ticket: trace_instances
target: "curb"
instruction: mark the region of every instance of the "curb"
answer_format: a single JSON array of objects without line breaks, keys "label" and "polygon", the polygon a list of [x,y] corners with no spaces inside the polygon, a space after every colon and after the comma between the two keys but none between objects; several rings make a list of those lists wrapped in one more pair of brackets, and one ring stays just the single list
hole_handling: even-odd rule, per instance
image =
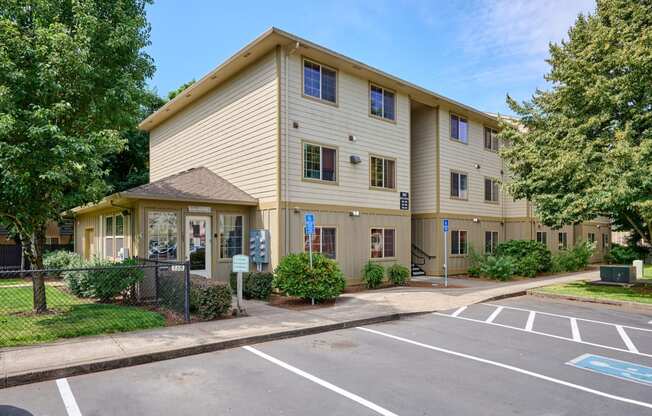
[{"label": "curb", "polygon": [[6,376],[0,379],[0,389],[62,378],[121,368],[205,353],[234,348],[242,346],[333,331],[337,330],[398,320],[405,317],[425,314],[429,312],[415,312],[411,313],[399,313],[306,328],[278,332],[270,334],[252,336],[187,347],[178,349],[93,362],[43,370],[37,370],[27,373]]},{"label": "curb", "polygon": [[555,294],[539,292],[535,290],[528,290],[526,294],[536,297],[557,300],[564,300],[597,304],[644,310],[648,312],[652,312],[652,305],[637,303],[638,302],[623,301],[595,298],[559,294]]}]

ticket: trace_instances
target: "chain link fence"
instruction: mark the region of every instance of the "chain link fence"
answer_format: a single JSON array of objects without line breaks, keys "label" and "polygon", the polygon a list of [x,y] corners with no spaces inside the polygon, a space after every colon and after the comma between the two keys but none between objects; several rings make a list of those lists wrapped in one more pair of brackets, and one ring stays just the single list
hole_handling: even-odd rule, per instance
[{"label": "chain link fence", "polygon": [[[189,264],[185,262],[175,262],[140,259],[133,259],[128,265],[119,263],[105,267],[92,267],[60,269],[4,271],[0,274],[0,347],[32,344],[79,336],[129,331],[190,322],[191,318],[190,310],[191,280]],[[44,281],[46,309],[40,313],[35,312],[36,298],[33,283],[41,277]]]}]

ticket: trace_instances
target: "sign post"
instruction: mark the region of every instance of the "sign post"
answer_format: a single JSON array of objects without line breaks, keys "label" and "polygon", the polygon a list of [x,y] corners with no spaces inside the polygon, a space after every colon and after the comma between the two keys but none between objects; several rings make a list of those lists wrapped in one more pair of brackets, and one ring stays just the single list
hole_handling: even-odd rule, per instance
[{"label": "sign post", "polygon": [[[313,266],[312,257],[312,240],[315,230],[314,218],[314,214],[310,212],[306,212],[304,216],[305,228],[305,232],[308,236],[309,254],[309,261],[311,270]],[[314,298],[311,299],[311,304],[314,305]]]},{"label": "sign post", "polygon": [[237,306],[238,314],[245,314],[246,312],[243,303],[243,272],[249,272],[249,256],[245,255],[236,255],[232,257],[232,271],[237,273],[237,281],[236,285],[237,299]]},{"label": "sign post", "polygon": [[443,219],[443,225],[442,223],[443,228],[444,238],[444,286],[448,288],[448,250],[447,246],[448,242],[448,235],[449,223],[448,219]]}]

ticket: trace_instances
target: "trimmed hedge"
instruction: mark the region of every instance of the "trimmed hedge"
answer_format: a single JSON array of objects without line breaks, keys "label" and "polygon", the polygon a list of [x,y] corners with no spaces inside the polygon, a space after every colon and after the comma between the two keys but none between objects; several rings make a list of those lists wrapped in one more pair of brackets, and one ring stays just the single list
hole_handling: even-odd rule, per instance
[{"label": "trimmed hedge", "polygon": [[[243,273],[243,297],[246,299],[252,299],[267,300],[272,292],[272,286],[274,275],[269,272],[254,272],[250,273]],[[229,282],[232,292],[235,294],[237,290],[237,273],[231,273]]]},{"label": "trimmed hedge", "polygon": [[[75,267],[75,265],[80,264],[82,259],[77,253],[63,250],[56,250],[58,251],[47,252],[43,257],[43,265],[45,269],[63,269]],[[59,276],[63,273],[59,272],[56,272],[55,275]]]},{"label": "trimmed hedge", "polygon": [[120,296],[124,299],[131,295],[134,295],[134,286],[144,278],[144,273],[142,269],[135,268],[131,269],[119,268],[119,266],[131,266],[139,264],[135,259],[127,259],[121,262],[113,262],[106,260],[95,258],[87,262],[79,258],[69,264],[69,268],[101,268],[98,270],[90,270],[63,272],[62,274],[71,292],[77,296],[87,298],[93,298],[103,302],[109,302]]},{"label": "trimmed hedge", "polygon": [[[536,241],[528,240],[509,240],[499,244],[496,248],[495,256],[499,257],[508,256],[513,258],[516,263],[516,268],[515,273],[524,276],[533,277],[537,272],[544,272],[549,270],[551,265],[551,252],[544,244]],[[531,273],[532,265],[535,261],[537,265],[536,271]],[[523,259],[527,263],[523,265],[519,264]],[[526,256],[530,258],[525,260]]]},{"label": "trimmed hedge", "polygon": [[385,274],[384,267],[380,264],[369,261],[363,266],[362,273],[362,280],[367,288],[373,289],[379,286],[382,282]]},{"label": "trimmed hedge", "polygon": [[203,319],[208,320],[215,319],[226,314],[231,310],[232,302],[232,296],[230,288],[226,285],[220,284],[213,284],[209,285],[202,285],[192,286],[190,293],[190,312],[198,315]]},{"label": "trimmed hedge", "polygon": [[406,285],[409,279],[410,275],[410,271],[407,267],[397,263],[390,266],[387,270],[388,278],[393,284],[401,286]]},{"label": "trimmed hedge", "polygon": [[312,253],[313,263],[311,269],[308,252],[298,254],[289,254],[281,260],[275,271],[275,275],[273,279],[273,287],[287,295],[318,301],[322,301],[335,298],[343,292],[346,282],[337,262],[318,253]]},{"label": "trimmed hedge", "polygon": [[608,263],[613,264],[624,264],[631,265],[634,260],[640,260],[644,259],[645,255],[638,247],[626,246],[621,245],[614,243],[612,243],[607,254],[606,253],[605,259]]}]

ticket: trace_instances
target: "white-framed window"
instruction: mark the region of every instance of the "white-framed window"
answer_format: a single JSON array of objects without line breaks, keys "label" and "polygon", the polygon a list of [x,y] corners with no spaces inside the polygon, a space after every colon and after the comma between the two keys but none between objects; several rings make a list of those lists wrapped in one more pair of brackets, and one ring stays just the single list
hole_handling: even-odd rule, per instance
[{"label": "white-framed window", "polygon": [[589,242],[594,243],[596,242],[596,234],[594,233],[588,233],[587,237]]},{"label": "white-framed window", "polygon": [[387,120],[395,121],[396,113],[396,97],[394,92],[373,84],[370,84],[370,115]]},{"label": "white-framed window", "polygon": [[177,260],[178,244],[178,217],[176,212],[170,211],[149,211],[147,215],[147,226],[148,256],[151,259],[166,260]]},{"label": "white-framed window", "polygon": [[311,97],[331,103],[337,103],[337,71],[323,65],[307,59],[303,59],[303,94],[307,96]]},{"label": "white-framed window", "polygon": [[49,245],[58,245],[59,243],[59,238],[57,237],[46,237],[46,244]]},{"label": "white-framed window", "polygon": [[467,231],[461,230],[453,230],[450,232],[451,238],[451,255],[466,255],[468,252]]},{"label": "white-framed window", "polygon": [[484,148],[488,150],[495,151],[497,152],[499,149],[499,142],[497,136],[497,131],[488,127],[484,127]]},{"label": "white-framed window", "polygon": [[308,143],[303,143],[303,178],[331,182],[336,182],[337,166],[337,149],[331,148],[320,145]]},{"label": "white-framed window", "polygon": [[219,218],[220,257],[223,259],[229,259],[236,255],[243,254],[244,234],[243,224],[244,218],[242,215],[232,214],[221,214]]},{"label": "white-framed window", "polygon": [[609,249],[610,241],[610,235],[606,233],[605,233],[603,234],[602,235],[602,250],[605,251],[608,249]]},{"label": "white-framed window", "polygon": [[484,178],[484,200],[487,202],[499,202],[499,184],[498,180],[490,178]]},{"label": "white-framed window", "polygon": [[567,233],[565,232],[559,232],[558,235],[558,248],[561,249],[566,249],[568,248],[567,237]]},{"label": "white-framed window", "polygon": [[319,226],[315,226],[315,232],[312,236],[312,241],[309,241],[309,235],[304,233],[304,250],[308,252],[312,244],[312,251],[316,253],[321,253],[325,256],[332,259],[336,258],[336,227]]},{"label": "white-framed window", "polygon": [[468,197],[468,175],[464,173],[456,172],[451,172],[451,181],[450,179],[451,187],[450,194],[452,198],[467,199]]},{"label": "white-framed window", "polygon": [[374,156],[370,156],[370,185],[377,188],[394,189],[396,188],[395,177],[396,179],[396,164],[395,160]]},{"label": "white-framed window", "polygon": [[394,228],[379,228],[371,228],[371,258],[391,258],[395,256],[396,232]]},{"label": "white-framed window", "polygon": [[491,254],[495,253],[497,245],[498,245],[499,241],[498,232],[494,231],[485,231],[485,253],[490,254]]},{"label": "white-framed window", "polygon": [[541,243],[547,246],[547,232],[543,231],[537,231],[536,236],[536,241]]},{"label": "white-framed window", "polygon": [[116,259],[120,253],[120,251],[124,246],[124,216],[121,214],[116,214],[114,215],[109,215],[104,217],[104,258],[111,259]]},{"label": "white-framed window", "polygon": [[468,143],[468,121],[465,117],[459,116],[455,114],[450,114],[450,133],[451,139],[464,143]]}]

